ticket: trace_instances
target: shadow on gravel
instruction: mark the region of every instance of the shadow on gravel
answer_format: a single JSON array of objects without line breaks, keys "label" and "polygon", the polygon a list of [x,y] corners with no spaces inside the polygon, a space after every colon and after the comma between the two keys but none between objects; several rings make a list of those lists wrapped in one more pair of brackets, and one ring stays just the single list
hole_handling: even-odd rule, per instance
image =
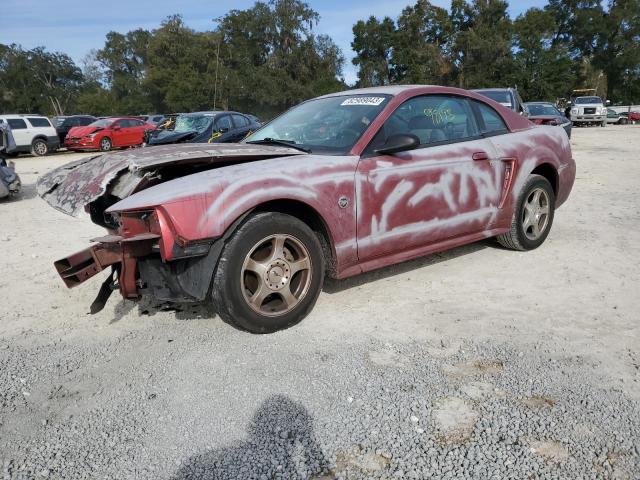
[{"label": "shadow on gravel", "polygon": [[326,278],[323,291],[329,294],[338,293],[345,290],[363,285],[372,282],[407,273],[414,270],[436,264],[480,251],[492,246],[499,245],[495,241],[488,239],[459,247],[440,253],[430,255],[368,272],[342,280],[338,280]]},{"label": "shadow on gravel", "polygon": [[17,203],[24,200],[28,200],[37,197],[37,191],[35,183],[23,183],[19,192],[13,196],[3,198],[0,202],[5,203]]},{"label": "shadow on gravel", "polygon": [[154,316],[159,313],[164,312],[174,312],[176,320],[194,320],[204,318],[215,318],[217,314],[213,306],[205,303],[199,304],[183,304],[167,302],[158,302],[149,297],[144,296],[139,302],[121,299],[114,309],[113,317],[109,323],[112,324],[121,320],[137,307],[137,316]]},{"label": "shadow on gravel", "polygon": [[172,478],[176,480],[209,479],[271,478],[312,478],[328,470],[328,464],[313,432],[312,419],[305,407],[283,395],[275,395],[265,400],[256,412],[248,427],[249,438],[237,445],[203,452],[187,459]]}]

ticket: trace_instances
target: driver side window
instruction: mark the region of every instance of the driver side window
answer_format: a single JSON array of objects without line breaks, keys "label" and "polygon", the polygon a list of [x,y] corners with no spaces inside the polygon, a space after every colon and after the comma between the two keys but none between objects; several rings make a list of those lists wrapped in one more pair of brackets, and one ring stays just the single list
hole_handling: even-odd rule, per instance
[{"label": "driver side window", "polygon": [[465,98],[446,95],[425,95],[412,98],[401,104],[387,120],[376,135],[367,149],[370,152],[382,146],[390,136],[398,134],[412,134],[418,137],[421,146],[425,146],[458,142],[478,137],[479,132],[471,106]]}]

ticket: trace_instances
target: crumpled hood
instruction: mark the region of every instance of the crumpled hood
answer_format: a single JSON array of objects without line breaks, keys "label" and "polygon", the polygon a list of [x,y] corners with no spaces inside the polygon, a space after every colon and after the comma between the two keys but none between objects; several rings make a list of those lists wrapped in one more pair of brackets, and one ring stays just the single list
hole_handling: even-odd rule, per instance
[{"label": "crumpled hood", "polygon": [[37,184],[37,193],[53,207],[67,214],[76,216],[88,205],[102,196],[105,200],[104,207],[145,188],[175,178],[224,165],[305,154],[295,149],[284,147],[242,144],[180,144],[136,149],[87,157],[67,164],[57,168],[39,178]]},{"label": "crumpled hood", "polygon": [[160,130],[156,133],[155,133],[149,138],[148,145],[155,145],[170,144],[177,143],[190,140],[194,137],[198,135],[197,131],[176,132],[169,130]]},{"label": "crumpled hood", "polygon": [[82,137],[103,129],[102,127],[88,126],[83,126],[81,127],[74,127],[70,129],[67,135],[70,137]]}]

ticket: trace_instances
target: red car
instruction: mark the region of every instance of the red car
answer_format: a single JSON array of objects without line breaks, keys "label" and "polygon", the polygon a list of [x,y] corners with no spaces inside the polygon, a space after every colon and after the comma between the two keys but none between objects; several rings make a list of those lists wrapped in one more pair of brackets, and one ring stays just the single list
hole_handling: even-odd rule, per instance
[{"label": "red car", "polygon": [[142,145],[145,131],[155,129],[156,127],[139,119],[126,117],[124,118],[110,118],[98,120],[86,126],[72,128],[68,133],[63,145],[70,150],[93,150],[108,151],[114,148],[128,147]]},{"label": "red car", "polygon": [[633,111],[629,112],[624,112],[620,113],[621,116],[626,118],[628,123],[629,122],[635,122],[640,121],[640,112]]},{"label": "red car", "polygon": [[125,298],[138,299],[143,293],[164,301],[183,302],[211,301],[222,318],[251,332],[271,332],[296,324],[312,310],[327,274],[338,279],[491,237],[514,250],[530,250],[542,245],[550,231],[555,209],[567,201],[577,171],[567,135],[561,128],[535,125],[524,117],[477,93],[446,87],[389,86],[336,93],[306,101],[276,118],[239,144],[179,144],[136,150],[86,159],[55,169],[38,180],[38,193],[55,208],[72,215],[84,210],[109,233],[84,250],[54,263],[67,287],[77,286],[103,269],[111,270],[90,310],[100,311],[112,290],[119,289]]}]

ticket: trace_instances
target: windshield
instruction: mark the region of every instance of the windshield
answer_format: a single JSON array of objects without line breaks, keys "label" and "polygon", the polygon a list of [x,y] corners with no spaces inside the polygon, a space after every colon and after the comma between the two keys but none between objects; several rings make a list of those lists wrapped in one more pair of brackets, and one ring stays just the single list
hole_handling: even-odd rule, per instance
[{"label": "windshield", "polygon": [[110,126],[115,120],[113,119],[103,119],[93,122],[88,126],[105,128]]},{"label": "windshield", "polygon": [[561,116],[561,114],[556,108],[551,105],[545,104],[527,104],[528,110],[529,108],[530,115],[537,116],[541,115],[552,116],[550,115],[557,116]]},{"label": "windshield", "polygon": [[501,104],[510,108],[513,106],[511,96],[508,91],[478,91],[481,95],[485,96]]},{"label": "windshield", "polygon": [[181,115],[177,117],[175,126],[174,131],[180,133],[195,131],[199,133],[203,133],[209,126],[213,119],[212,116],[199,115],[201,116],[191,115]]},{"label": "windshield", "polygon": [[592,97],[579,97],[575,99],[575,104],[601,104],[603,103],[600,97],[594,96],[590,96]]},{"label": "windshield", "polygon": [[245,142],[267,141],[271,139],[285,141],[308,149],[314,152],[320,151],[332,154],[345,154],[349,152],[371,123],[383,109],[390,99],[390,95],[343,95],[331,97],[314,99],[303,103],[291,109],[248,137]]}]

